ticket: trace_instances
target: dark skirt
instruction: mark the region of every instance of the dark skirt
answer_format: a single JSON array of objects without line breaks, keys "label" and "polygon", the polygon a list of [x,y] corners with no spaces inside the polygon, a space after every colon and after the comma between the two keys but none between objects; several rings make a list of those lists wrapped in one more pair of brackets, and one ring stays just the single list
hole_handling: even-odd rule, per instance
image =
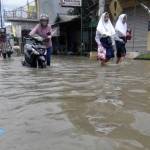
[{"label": "dark skirt", "polygon": [[112,45],[112,41],[110,37],[104,37],[100,39],[102,45],[106,50],[106,59],[108,59],[108,60],[112,58],[114,58],[114,50]]},{"label": "dark skirt", "polygon": [[126,39],[122,37],[120,38],[125,42],[116,41],[117,57],[119,58],[121,57],[125,57],[126,55],[126,49],[125,45],[126,43]]}]

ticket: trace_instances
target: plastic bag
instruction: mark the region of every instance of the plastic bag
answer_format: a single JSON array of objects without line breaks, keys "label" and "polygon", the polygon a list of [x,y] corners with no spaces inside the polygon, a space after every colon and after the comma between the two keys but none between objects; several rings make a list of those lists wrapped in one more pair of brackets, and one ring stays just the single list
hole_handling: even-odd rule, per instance
[{"label": "plastic bag", "polygon": [[106,49],[101,45],[99,45],[98,48],[98,55],[97,56],[99,60],[105,60],[106,58]]},{"label": "plastic bag", "polygon": [[131,40],[132,38],[132,31],[133,30],[129,29],[128,28],[126,36],[126,40]]}]

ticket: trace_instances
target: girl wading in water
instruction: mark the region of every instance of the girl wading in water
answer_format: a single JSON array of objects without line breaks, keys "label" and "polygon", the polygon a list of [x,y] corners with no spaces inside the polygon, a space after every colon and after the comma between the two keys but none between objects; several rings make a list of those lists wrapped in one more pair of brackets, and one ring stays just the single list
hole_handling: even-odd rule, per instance
[{"label": "girl wading in water", "polygon": [[104,12],[106,13],[103,13],[99,21],[97,28],[96,35],[95,39],[98,45],[98,58],[101,62],[101,65],[105,65],[110,59],[114,57],[114,53],[113,44],[112,45],[113,41],[113,39],[112,41],[114,34],[115,36],[115,30],[110,20],[108,12]]},{"label": "girl wading in water", "polygon": [[116,35],[117,38],[115,39],[116,41],[117,57],[117,62],[115,63],[119,64],[125,57],[126,55],[126,48],[125,46],[127,42],[127,40],[130,40],[131,38],[131,30],[128,30],[127,23],[127,15],[125,14],[121,14],[123,15],[120,15],[117,22],[115,27]]}]

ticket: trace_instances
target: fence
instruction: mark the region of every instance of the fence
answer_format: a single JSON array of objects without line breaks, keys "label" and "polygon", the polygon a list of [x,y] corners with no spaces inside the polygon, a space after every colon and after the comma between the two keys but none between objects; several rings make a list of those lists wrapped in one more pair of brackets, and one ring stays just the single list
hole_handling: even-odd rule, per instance
[{"label": "fence", "polygon": [[19,7],[19,8],[9,11],[4,10],[4,18],[5,20],[14,19],[37,19],[38,15],[37,17],[37,7],[35,1],[34,1],[30,3],[28,3],[24,6],[23,7]]}]

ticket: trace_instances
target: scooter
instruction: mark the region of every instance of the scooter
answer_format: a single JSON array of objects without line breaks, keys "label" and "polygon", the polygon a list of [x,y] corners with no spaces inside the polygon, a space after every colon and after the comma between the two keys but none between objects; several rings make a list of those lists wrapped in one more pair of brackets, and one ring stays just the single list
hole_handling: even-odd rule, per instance
[{"label": "scooter", "polygon": [[25,38],[26,43],[24,47],[24,61],[22,61],[22,65],[25,66],[35,68],[46,68],[46,52],[47,54],[46,45],[45,47],[44,43],[46,39],[44,39],[40,37],[28,37],[30,38]]}]

